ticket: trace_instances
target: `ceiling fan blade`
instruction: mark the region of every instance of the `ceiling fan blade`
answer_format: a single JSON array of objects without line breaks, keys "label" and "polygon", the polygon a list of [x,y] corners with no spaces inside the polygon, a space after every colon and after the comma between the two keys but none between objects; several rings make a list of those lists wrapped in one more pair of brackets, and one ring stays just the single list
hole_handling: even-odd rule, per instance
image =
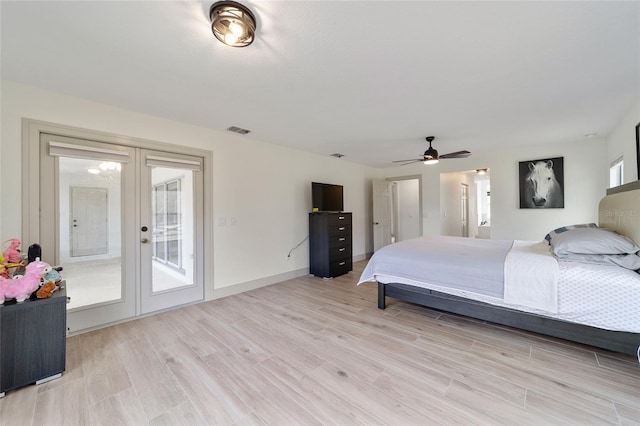
[{"label": "ceiling fan blade", "polygon": [[470,152],[466,150],[462,150],[462,151],[453,152],[453,153],[444,154],[439,156],[440,159],[457,158],[466,158],[470,156],[471,154]]},{"label": "ceiling fan blade", "polygon": [[421,159],[416,159],[400,160],[396,160],[392,162],[394,163],[400,163],[398,162],[405,163],[409,163],[423,161],[422,157]]}]

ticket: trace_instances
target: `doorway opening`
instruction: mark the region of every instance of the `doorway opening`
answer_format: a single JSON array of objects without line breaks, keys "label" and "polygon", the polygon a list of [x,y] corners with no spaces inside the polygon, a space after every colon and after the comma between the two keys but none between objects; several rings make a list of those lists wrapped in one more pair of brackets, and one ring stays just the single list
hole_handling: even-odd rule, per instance
[{"label": "doorway opening", "polygon": [[420,197],[420,181],[416,178],[411,178],[403,179],[397,178],[391,181],[391,243],[397,242],[422,236],[421,227],[422,229]]},{"label": "doorway opening", "polygon": [[418,175],[390,178],[383,180],[373,180],[373,224],[374,252],[386,245],[405,240],[422,236],[423,232],[422,213],[422,175]]},{"label": "doorway opening", "polygon": [[490,169],[478,169],[465,171],[440,173],[440,217],[441,235],[477,238],[490,238]]}]

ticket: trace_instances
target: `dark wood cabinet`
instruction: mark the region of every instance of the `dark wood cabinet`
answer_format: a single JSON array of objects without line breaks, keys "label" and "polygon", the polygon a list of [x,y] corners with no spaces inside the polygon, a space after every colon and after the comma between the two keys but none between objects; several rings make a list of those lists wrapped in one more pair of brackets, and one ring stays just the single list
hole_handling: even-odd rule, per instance
[{"label": "dark wood cabinet", "polygon": [[65,369],[66,347],[66,289],[56,291],[50,299],[29,299],[21,303],[13,301],[6,301],[4,305],[0,305],[0,397],[7,391],[26,385],[40,382],[62,373]]},{"label": "dark wood cabinet", "polygon": [[342,275],[352,270],[352,213],[321,212],[309,213],[310,273],[318,277],[330,278]]}]

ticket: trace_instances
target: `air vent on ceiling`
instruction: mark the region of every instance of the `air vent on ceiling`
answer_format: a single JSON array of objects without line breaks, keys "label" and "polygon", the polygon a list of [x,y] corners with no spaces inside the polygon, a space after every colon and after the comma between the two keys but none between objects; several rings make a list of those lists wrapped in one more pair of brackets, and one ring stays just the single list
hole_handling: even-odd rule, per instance
[{"label": "air vent on ceiling", "polygon": [[337,158],[341,158],[345,156],[344,155],[339,153],[334,153],[330,155]]},{"label": "air vent on ceiling", "polygon": [[227,128],[228,131],[244,135],[250,133],[250,130],[245,129],[234,126],[230,126],[232,127]]}]

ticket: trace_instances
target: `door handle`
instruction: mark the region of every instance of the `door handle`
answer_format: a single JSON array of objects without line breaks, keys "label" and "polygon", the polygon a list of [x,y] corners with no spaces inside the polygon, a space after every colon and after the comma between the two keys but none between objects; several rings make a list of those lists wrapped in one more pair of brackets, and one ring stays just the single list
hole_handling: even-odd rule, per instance
[{"label": "door handle", "polygon": [[141,241],[141,243],[146,244],[150,241],[146,238],[142,238]]},{"label": "door handle", "polygon": [[375,222],[372,224],[376,225],[379,225],[379,222]]}]

